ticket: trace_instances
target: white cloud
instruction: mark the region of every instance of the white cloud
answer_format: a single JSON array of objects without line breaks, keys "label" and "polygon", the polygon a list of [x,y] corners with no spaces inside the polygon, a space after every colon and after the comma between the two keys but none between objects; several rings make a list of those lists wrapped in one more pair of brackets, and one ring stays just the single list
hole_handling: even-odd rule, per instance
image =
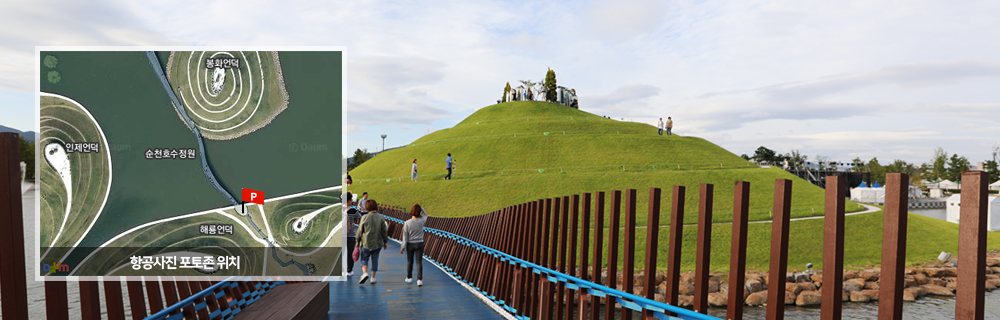
[{"label": "white cloud", "polygon": [[587,29],[602,38],[617,41],[626,40],[636,36],[650,33],[663,24],[667,13],[666,2],[653,0],[628,0],[626,1],[599,2],[592,3],[590,8],[586,9],[584,16],[586,20]]},{"label": "white cloud", "polygon": [[[611,116],[644,119],[673,116],[677,131],[720,140],[721,145],[740,154],[764,145],[785,153],[791,149],[838,158],[883,152],[913,160],[928,158],[933,146],[947,144],[950,152],[983,159],[1000,133],[996,113],[1000,106],[1000,42],[991,40],[1000,38],[1000,2],[986,0],[957,3],[914,1],[907,2],[852,0],[833,3],[823,1],[709,2],[634,0],[619,2],[525,2],[444,0],[431,2],[358,1],[328,4],[309,1],[221,1],[160,3],[127,1],[27,3],[6,3],[0,17],[7,28],[0,29],[0,90],[31,92],[34,78],[32,46],[69,44],[326,45],[345,46],[345,111],[351,136],[345,149],[382,144],[375,132],[388,132],[387,146],[409,143],[427,128],[447,128],[498,98],[505,82],[520,79],[540,80],[549,66],[558,73],[559,84],[577,89],[583,110]],[[893,147],[857,140],[845,132],[892,140]],[[912,132],[939,132],[920,136]]]},{"label": "white cloud", "polygon": [[31,1],[5,1],[0,16],[3,26],[0,31],[0,89],[21,92],[33,92],[35,72],[34,46],[113,45],[178,45],[184,42],[154,32],[128,10],[123,10],[118,4],[103,2],[86,2],[62,0],[42,3]]}]

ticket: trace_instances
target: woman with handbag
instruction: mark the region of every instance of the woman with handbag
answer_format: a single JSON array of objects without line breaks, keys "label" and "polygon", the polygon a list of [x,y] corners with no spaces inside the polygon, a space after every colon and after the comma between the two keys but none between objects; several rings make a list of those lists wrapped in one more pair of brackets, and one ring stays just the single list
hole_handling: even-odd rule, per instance
[{"label": "woman with handbag", "polygon": [[[368,199],[365,204],[368,214],[363,215],[358,229],[358,239],[360,243],[360,260],[362,264],[362,276],[359,283],[363,285],[370,277],[372,285],[376,283],[376,274],[378,267],[379,254],[381,250],[387,248],[388,234],[388,226],[386,221],[382,215],[378,213],[378,203],[373,199]],[[369,267],[369,258],[371,261],[371,276],[368,275]]]},{"label": "woman with handbag", "polygon": [[352,252],[352,256],[347,258],[347,269],[346,276],[353,276],[353,272],[354,262],[359,260],[360,250],[357,244],[356,234],[361,217],[359,210],[354,204],[352,193],[348,192],[345,195],[345,204],[347,208],[347,216],[344,221],[347,234],[347,244],[346,248]]}]

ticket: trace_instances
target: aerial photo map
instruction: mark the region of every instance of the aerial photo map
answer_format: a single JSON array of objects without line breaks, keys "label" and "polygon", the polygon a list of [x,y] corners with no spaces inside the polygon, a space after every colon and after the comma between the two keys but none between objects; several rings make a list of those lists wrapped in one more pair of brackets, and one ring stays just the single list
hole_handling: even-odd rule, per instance
[{"label": "aerial photo map", "polygon": [[75,48],[39,49],[39,117],[40,121],[39,202],[36,237],[39,275],[45,279],[99,276],[297,276],[320,277],[342,275],[341,156],[342,50],[316,51],[214,51],[110,51],[79,51]]}]

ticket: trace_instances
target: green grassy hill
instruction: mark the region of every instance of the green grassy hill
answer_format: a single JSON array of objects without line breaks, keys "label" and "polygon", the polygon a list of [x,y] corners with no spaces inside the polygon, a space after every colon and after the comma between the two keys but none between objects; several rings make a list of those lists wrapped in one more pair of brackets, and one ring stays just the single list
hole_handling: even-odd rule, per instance
[{"label": "green grassy hill", "polygon": [[[469,216],[483,214],[507,206],[538,199],[590,192],[638,189],[638,208],[646,208],[649,187],[663,188],[663,208],[669,208],[672,186],[677,185],[687,186],[687,222],[695,222],[700,183],[715,184],[714,220],[720,222],[731,221],[734,182],[751,181],[751,220],[769,220],[775,179],[793,179],[793,217],[818,215],[822,213],[823,190],[778,168],[758,168],[732,153],[701,138],[693,137],[657,135],[654,127],[647,124],[610,120],[596,115],[559,105],[540,102],[513,102],[486,107],[476,112],[454,127],[426,135],[408,146],[383,152],[351,171],[354,183],[349,190],[356,193],[365,192],[382,203],[408,207],[419,202],[430,214],[440,216]],[[445,173],[445,158],[451,152],[457,164],[456,174],[450,182],[441,180]],[[418,161],[419,182],[410,182],[409,171],[414,158]],[[848,211],[862,210],[859,205],[849,203]],[[639,224],[644,223],[645,211],[639,209]]]},{"label": "green grassy hill", "polygon": [[[637,189],[637,244],[644,244],[649,187],[662,187],[661,224],[668,224],[673,185],[687,187],[685,223],[697,223],[699,184],[715,184],[714,222],[731,222],[734,181],[751,182],[750,220],[770,220],[775,179],[793,179],[792,217],[822,216],[825,191],[778,168],[760,168],[701,138],[678,136],[659,136],[652,125],[611,120],[563,106],[538,102],[512,102],[482,108],[454,127],[426,135],[408,146],[381,153],[352,171],[354,183],[349,189],[356,193],[367,192],[380,203],[408,208],[418,202],[432,215],[450,217],[479,215],[508,206],[539,199],[591,192]],[[957,254],[958,225],[912,214],[909,218],[907,259],[911,264],[931,260],[942,250]],[[845,264],[858,267],[879,264],[881,256],[882,212],[846,217]],[[823,219],[793,221],[790,226],[789,269],[802,270],[807,261],[822,269]],[[748,268],[762,270],[768,268],[771,227],[770,223],[753,223],[748,228]],[[728,271],[732,224],[715,224],[713,228],[711,269],[719,271]],[[692,225],[684,228],[683,269],[693,270],[697,227]],[[446,155],[451,152],[459,165],[453,180],[443,182]],[[668,228],[660,228],[658,266],[665,267]],[[409,171],[413,158],[418,160],[420,180],[410,183]],[[990,233],[989,248],[1000,249],[1000,233]],[[645,249],[641,245],[636,250],[637,265],[641,265]],[[863,210],[860,205],[847,202],[848,212]],[[611,193],[605,198],[610,206]]]}]

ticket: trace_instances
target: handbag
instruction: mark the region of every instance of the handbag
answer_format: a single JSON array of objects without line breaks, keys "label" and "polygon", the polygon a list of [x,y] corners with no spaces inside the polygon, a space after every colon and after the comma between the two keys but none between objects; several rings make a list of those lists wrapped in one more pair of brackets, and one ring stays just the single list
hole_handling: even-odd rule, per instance
[{"label": "handbag", "polygon": [[354,261],[358,261],[360,258],[360,245],[356,246],[353,252],[352,257]]}]

